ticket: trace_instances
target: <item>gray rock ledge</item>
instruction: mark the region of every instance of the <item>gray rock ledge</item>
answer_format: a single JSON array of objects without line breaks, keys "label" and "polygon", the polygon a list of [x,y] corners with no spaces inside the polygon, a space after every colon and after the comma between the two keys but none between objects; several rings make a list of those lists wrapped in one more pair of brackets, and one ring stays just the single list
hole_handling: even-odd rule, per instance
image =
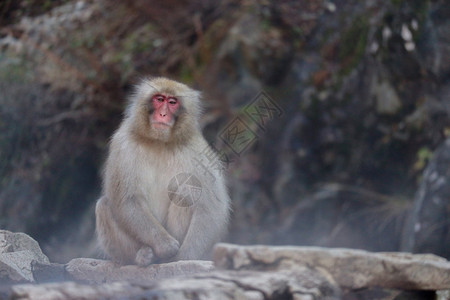
[{"label": "gray rock ledge", "polygon": [[306,266],[324,270],[330,274],[340,287],[348,289],[357,289],[375,287],[408,290],[441,290],[450,289],[450,262],[443,258],[429,254],[415,254],[396,252],[389,253],[385,252],[376,253],[360,250],[332,248],[280,246],[243,246],[228,244],[217,244],[214,251],[214,259],[216,266],[223,269],[240,270],[289,270],[296,269],[300,266]]},{"label": "gray rock ledge", "polygon": [[82,258],[78,258],[70,261],[65,268],[70,279],[81,282],[95,284],[118,281],[126,281],[137,284],[145,284],[151,281],[178,276],[183,276],[196,273],[213,271],[214,267],[213,262],[209,261],[196,260],[182,261],[160,264],[156,264],[145,267],[141,267],[134,265],[120,265],[110,261],[96,259]]}]

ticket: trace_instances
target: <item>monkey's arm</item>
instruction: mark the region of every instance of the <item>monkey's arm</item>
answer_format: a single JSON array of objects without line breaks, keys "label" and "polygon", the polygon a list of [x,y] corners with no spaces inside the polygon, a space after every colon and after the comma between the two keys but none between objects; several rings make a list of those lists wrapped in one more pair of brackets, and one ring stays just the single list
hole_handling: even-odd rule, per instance
[{"label": "monkey's arm", "polygon": [[177,240],[171,236],[161,224],[148,209],[145,209],[141,201],[137,197],[133,196],[120,203],[118,207],[115,207],[114,212],[119,224],[129,233],[142,243],[151,247],[156,255],[160,258],[168,258],[173,256],[178,252],[179,244]]}]

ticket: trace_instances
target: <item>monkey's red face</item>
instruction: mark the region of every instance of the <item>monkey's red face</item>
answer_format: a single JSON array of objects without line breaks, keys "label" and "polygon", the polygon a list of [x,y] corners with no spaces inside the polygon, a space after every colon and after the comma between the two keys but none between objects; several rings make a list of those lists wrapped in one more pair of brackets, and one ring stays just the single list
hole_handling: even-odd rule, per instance
[{"label": "monkey's red face", "polygon": [[152,108],[150,111],[151,115],[150,120],[154,128],[161,129],[167,129],[172,127],[176,121],[181,106],[179,101],[175,96],[161,94],[157,94],[152,96],[151,103]]}]

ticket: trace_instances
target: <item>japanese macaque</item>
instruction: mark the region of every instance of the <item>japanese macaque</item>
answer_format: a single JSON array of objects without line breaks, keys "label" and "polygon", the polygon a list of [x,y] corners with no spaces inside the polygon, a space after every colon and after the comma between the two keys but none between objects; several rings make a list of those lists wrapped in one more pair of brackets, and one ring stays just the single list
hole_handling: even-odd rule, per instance
[{"label": "japanese macaque", "polygon": [[126,111],[123,121],[111,140],[109,153],[103,175],[103,193],[96,205],[96,225],[99,242],[104,250],[113,260],[122,264],[137,264],[143,266],[157,262],[205,258],[213,246],[226,232],[229,215],[230,201],[224,181],[220,161],[204,139],[199,126],[200,106],[200,93],[183,84],[164,78],[145,79],[138,85]]}]

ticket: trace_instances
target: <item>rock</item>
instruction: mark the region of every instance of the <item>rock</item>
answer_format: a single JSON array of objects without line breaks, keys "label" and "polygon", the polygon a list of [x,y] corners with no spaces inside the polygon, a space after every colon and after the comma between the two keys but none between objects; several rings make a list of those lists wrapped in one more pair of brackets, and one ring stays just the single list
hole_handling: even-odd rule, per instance
[{"label": "rock", "polygon": [[70,261],[66,266],[66,271],[69,278],[77,281],[91,283],[99,283],[117,281],[127,281],[135,283],[147,283],[150,281],[176,276],[180,276],[202,272],[208,272],[214,269],[213,263],[209,261],[192,260],[188,261],[180,261],[168,263],[151,265],[147,267],[141,267],[134,265],[128,265],[122,266],[110,261],[85,258],[78,258]]},{"label": "rock", "polygon": [[373,80],[377,83],[373,83],[372,92],[375,99],[376,107],[376,111],[380,114],[393,115],[401,109],[402,103],[394,87],[387,81],[383,81],[377,78]]},{"label": "rock", "polygon": [[370,289],[349,290],[343,295],[343,299],[350,299],[354,300],[358,299],[377,300],[422,300],[435,299],[436,293],[435,291],[423,291],[411,290],[405,291],[392,289],[374,288],[368,288]]},{"label": "rock", "polygon": [[89,285],[72,282],[66,282],[62,283],[51,283],[39,285],[26,284],[13,286],[7,294],[8,299],[30,299],[37,300],[88,299],[102,299],[106,298],[111,299],[115,299],[119,298],[123,299],[128,296],[130,298],[134,295],[142,293],[142,288],[126,282],[117,282],[99,285]]},{"label": "rock", "polygon": [[[428,299],[435,296],[435,291],[447,289],[450,285],[450,262],[434,255],[415,255],[407,253],[373,253],[361,250],[345,249],[331,249],[315,247],[271,246],[241,246],[229,244],[217,244],[214,250],[215,270],[211,261],[181,261],[144,267],[132,266],[121,266],[110,261],[82,258],[72,260],[65,266],[67,279],[79,281],[33,285],[27,284],[15,285],[0,291],[0,296],[7,299],[165,299],[284,299],[307,300],[367,299],[382,300],[397,298],[414,299]],[[439,299],[444,299],[449,291],[439,291]]]},{"label": "rock", "polygon": [[396,289],[429,290],[438,290],[447,289],[450,285],[450,262],[437,256],[429,254],[423,255],[415,255],[407,253],[371,253],[363,250],[343,249],[331,249],[316,247],[304,247],[282,246],[278,247],[258,246],[240,246],[228,244],[220,244],[215,247],[214,254],[214,259],[216,266],[226,269],[241,270],[294,270],[302,266],[310,266],[327,271],[341,287],[348,289],[357,289],[373,287],[379,287]]},{"label": "rock", "polygon": [[432,5],[432,9],[427,16],[428,21],[426,25],[424,34],[419,37],[418,44],[418,51],[422,58],[422,64],[439,78],[444,78],[450,74],[450,52],[448,46],[450,42],[450,22],[447,16],[450,14],[450,10],[448,3],[442,2],[443,3],[437,2]]},{"label": "rock", "polygon": [[18,281],[16,282],[26,281],[33,282],[34,280],[31,270],[31,262],[36,259],[34,253],[30,251],[16,251],[18,252],[4,253],[0,254],[0,279],[7,281]]},{"label": "rock", "polygon": [[217,271],[207,274],[200,274],[180,280],[174,278],[165,280],[158,283],[152,288],[152,293],[159,293],[163,295],[171,295],[175,292],[184,291],[172,299],[193,299],[185,295],[197,295],[201,299],[295,299],[299,300],[320,299],[340,299],[341,292],[332,279],[327,275],[316,269],[303,266],[301,266],[296,270],[283,270],[267,272],[261,271],[233,271],[225,270]]},{"label": "rock", "polygon": [[[52,260],[60,253],[66,256],[57,260],[65,262],[69,255],[59,247],[64,240],[70,249],[81,249],[76,256],[87,256],[87,239],[75,239],[64,230],[82,222],[79,217],[94,199],[100,184],[97,169],[107,137],[117,124],[124,99],[120,95],[128,93],[135,74],[159,73],[182,79],[204,91],[208,115],[200,121],[210,134],[210,143],[261,90],[267,90],[285,112],[263,132],[259,130],[257,145],[249,147],[245,157],[230,156],[236,162],[229,173],[236,183],[230,184],[236,208],[230,239],[234,242],[257,243],[280,243],[279,227],[296,205],[315,193],[314,188],[331,181],[401,199],[408,198],[416,183],[417,173],[411,168],[416,159],[417,148],[438,144],[449,121],[449,113],[441,110],[435,115],[418,111],[422,126],[405,126],[407,117],[433,98],[440,99],[444,107],[448,94],[450,65],[449,36],[449,12],[445,1],[367,1],[225,1],[220,9],[211,6],[212,0],[186,19],[176,17],[173,29],[161,20],[160,7],[149,9],[145,1],[58,1],[65,5],[40,16],[35,14],[0,30],[1,70],[5,78],[20,82],[28,89],[28,79],[37,85],[45,84],[44,90],[55,94],[54,98],[35,95],[33,105],[25,105],[24,99],[13,97],[11,101],[22,104],[17,112],[1,102],[7,117],[17,115],[18,121],[8,122],[2,113],[2,133],[1,152],[5,163],[1,190],[3,223],[16,230],[32,228],[38,234],[50,234],[57,247],[42,245]],[[387,234],[375,237],[389,223],[403,222],[401,214],[395,220],[359,200],[363,218],[373,220],[371,229],[358,224],[366,238],[380,242],[360,246],[372,250],[398,250],[397,236]],[[294,230],[282,234],[299,244],[328,244],[333,233],[323,230],[320,236],[304,227],[309,234],[302,235]],[[348,202],[343,199],[340,203],[342,213],[335,218],[321,217],[314,227],[338,228],[353,226],[344,215]],[[346,236],[346,247],[367,241],[351,231]],[[287,128],[294,115],[305,119],[288,132]],[[172,39],[159,25],[180,33],[180,38]],[[404,49],[411,42],[417,43],[417,52]],[[43,210],[53,217],[41,219],[36,216]],[[177,6],[173,8],[184,16],[188,12]],[[50,103],[37,110],[43,101]],[[378,79],[372,90],[372,78]],[[13,145],[22,145],[19,152]],[[51,254],[51,247],[59,253]]]},{"label": "rock", "polygon": [[439,300],[446,300],[450,299],[450,290],[445,290],[441,291],[438,291],[436,294],[436,299]]},{"label": "rock", "polygon": [[37,242],[26,234],[22,233],[14,233],[4,230],[0,230],[0,279],[6,282],[19,282],[23,281],[34,282],[34,278],[32,272],[32,263],[36,261],[43,264],[48,264],[49,262],[48,258],[43,254]]},{"label": "rock", "polygon": [[402,250],[406,251],[424,253],[430,252],[450,258],[450,246],[448,242],[450,239],[449,226],[447,221],[450,216],[450,137],[436,149],[423,174],[423,179],[415,196],[413,208],[402,238]]},{"label": "rock", "polygon": [[0,253],[15,252],[17,251],[28,250],[34,253],[37,258],[37,261],[44,263],[48,263],[49,261],[47,257],[42,252],[37,241],[32,238],[24,233],[15,233],[5,230],[0,230]]},{"label": "rock", "polygon": [[224,270],[198,274],[187,277],[170,278],[155,282],[138,283],[124,282],[113,282],[91,285],[69,282],[56,284],[30,285],[29,284],[13,286],[7,294],[10,299],[44,299],[48,300],[57,299],[96,299],[100,298],[115,299],[228,299],[293,299],[298,300],[325,299],[329,300],[340,299],[340,290],[319,271],[306,267],[299,267],[298,272],[282,270],[273,272],[251,271],[236,271]]},{"label": "rock", "polygon": [[53,282],[62,281],[67,279],[67,274],[65,270],[65,265],[56,263],[41,263],[33,260],[32,265],[32,271],[34,279],[38,283]]}]

